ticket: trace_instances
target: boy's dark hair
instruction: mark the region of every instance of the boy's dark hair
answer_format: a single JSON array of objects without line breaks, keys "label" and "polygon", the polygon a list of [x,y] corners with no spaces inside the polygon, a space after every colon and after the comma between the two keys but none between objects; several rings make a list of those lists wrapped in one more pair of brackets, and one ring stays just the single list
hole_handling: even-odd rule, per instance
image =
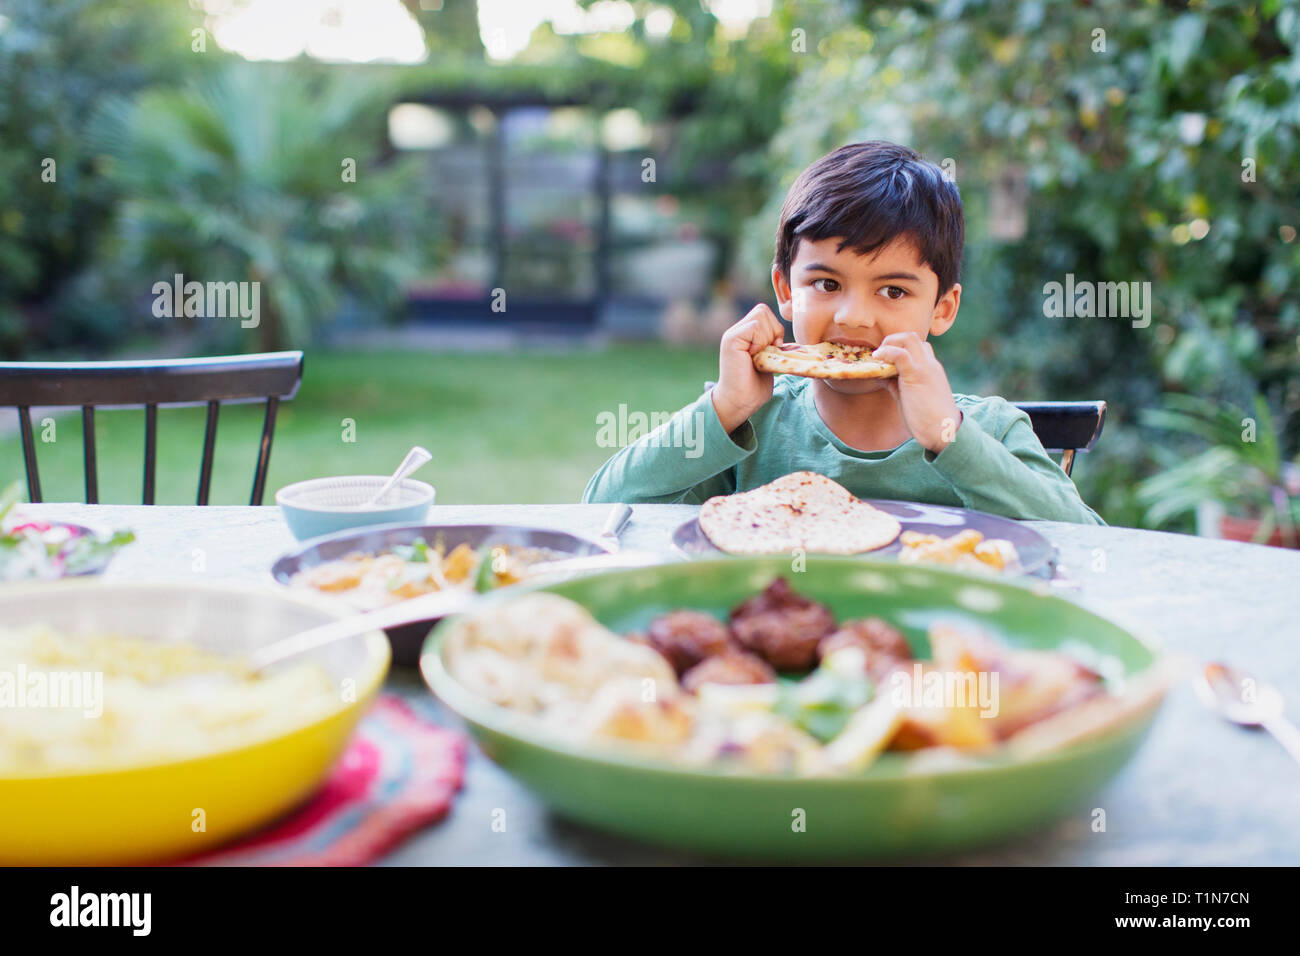
[{"label": "boy's dark hair", "polygon": [[882,140],[849,144],[833,151],[804,170],[790,188],[782,208],[777,232],[774,264],[788,280],[798,241],[843,237],[839,250],[849,247],[862,256],[872,255],[895,239],[906,236],[916,244],[921,258],[938,276],[940,297],[958,280],[964,239],[964,220],[961,200],[956,185],[935,165],[910,148]]}]

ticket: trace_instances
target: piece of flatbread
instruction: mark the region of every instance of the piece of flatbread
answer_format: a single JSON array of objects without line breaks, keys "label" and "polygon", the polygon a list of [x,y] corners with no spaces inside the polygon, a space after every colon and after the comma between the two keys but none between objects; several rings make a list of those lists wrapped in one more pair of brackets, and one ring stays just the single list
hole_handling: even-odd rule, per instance
[{"label": "piece of flatbread", "polygon": [[871,350],[867,348],[824,342],[816,344],[783,343],[766,347],[754,356],[754,365],[759,371],[824,379],[874,379],[896,377],[898,373],[894,365],[871,358]]},{"label": "piece of flatbread", "polygon": [[879,549],[891,543],[901,532],[898,520],[859,499],[833,480],[812,472],[804,471],[788,475],[744,493],[709,498],[702,506],[698,519],[702,531],[714,546],[727,553],[747,555],[788,554],[795,549],[824,554],[853,554]]}]

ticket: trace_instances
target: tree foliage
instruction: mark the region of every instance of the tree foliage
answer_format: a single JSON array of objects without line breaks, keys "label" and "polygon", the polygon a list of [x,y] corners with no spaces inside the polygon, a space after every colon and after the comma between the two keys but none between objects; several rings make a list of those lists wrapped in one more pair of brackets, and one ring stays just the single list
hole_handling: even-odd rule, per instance
[{"label": "tree foliage", "polygon": [[[154,89],[106,108],[95,122],[93,136],[108,158],[106,173],[121,198],[119,260],[150,283],[181,273],[189,280],[260,282],[261,314],[257,346],[267,350],[306,342],[317,322],[335,312],[343,289],[359,293],[372,303],[395,310],[404,302],[405,284],[415,274],[418,251],[414,239],[428,229],[415,170],[406,163],[378,164],[391,88],[351,72],[294,65],[231,63],[210,77],[178,87]],[[226,342],[232,342],[237,326],[226,326]]]},{"label": "tree foliage", "polygon": [[[799,169],[844,142],[882,137],[908,143],[936,161],[951,159],[967,207],[968,235],[962,316],[942,351],[968,387],[1019,397],[1108,399],[1113,409],[1099,452],[1077,469],[1089,496],[1113,520],[1137,523],[1141,515],[1132,491],[1135,477],[1156,467],[1143,440],[1123,428],[1168,391],[1185,391],[1249,406],[1258,391],[1269,399],[1288,447],[1300,445],[1300,379],[1296,376],[1300,280],[1296,178],[1300,163],[1300,18],[1295,0],[1245,4],[1208,0],[1199,4],[1095,2],[1085,5],[949,0],[937,3],[823,5],[816,40],[788,93],[781,126],[769,150],[772,190],[768,206],[749,226],[745,265],[765,270],[782,189]],[[1156,305],[1150,327],[1113,319],[1050,318],[1044,311],[1044,285],[1070,274],[1088,281],[1150,281]],[[1001,176],[1018,166],[1028,182],[1027,231],[1018,241],[989,236],[989,198]]]},{"label": "tree foliage", "polygon": [[108,340],[121,323],[123,312],[112,303],[109,280],[94,268],[99,245],[112,222],[119,194],[101,174],[98,157],[84,135],[86,122],[105,102],[181,76],[187,64],[197,67],[191,52],[190,29],[200,23],[185,5],[166,0],[135,0],[126,12],[115,0],[8,0],[0,10],[0,353],[14,355],[26,349]]}]

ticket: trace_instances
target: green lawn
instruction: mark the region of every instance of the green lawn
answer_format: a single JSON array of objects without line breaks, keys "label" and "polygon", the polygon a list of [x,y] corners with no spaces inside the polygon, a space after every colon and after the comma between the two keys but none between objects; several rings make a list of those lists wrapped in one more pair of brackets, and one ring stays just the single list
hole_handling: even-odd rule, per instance
[{"label": "green lawn", "polygon": [[[275,436],[265,501],[272,504],[275,490],[297,480],[330,475],[388,473],[414,443],[430,448],[435,459],[416,476],[437,486],[439,504],[577,502],[590,475],[615,450],[597,445],[597,416],[605,410],[617,414],[620,403],[646,413],[675,410],[698,396],[704,381],[717,377],[716,350],[630,345],[597,350],[448,353],[370,352],[347,354],[308,350],[302,387],[295,400],[282,406]],[[96,415],[101,503],[140,503],[145,419],[142,410],[102,411]],[[195,503],[204,424],[203,408],[159,410],[157,504]],[[222,408],[211,493],[212,504],[247,504],[262,418],[261,406],[230,406]],[[36,423],[42,490],[46,501],[84,501],[81,422],[75,414],[57,418],[52,442],[41,443],[41,425]],[[21,446],[15,433],[0,440],[0,488],[23,475]],[[355,420],[355,442],[344,442],[344,419]]]}]

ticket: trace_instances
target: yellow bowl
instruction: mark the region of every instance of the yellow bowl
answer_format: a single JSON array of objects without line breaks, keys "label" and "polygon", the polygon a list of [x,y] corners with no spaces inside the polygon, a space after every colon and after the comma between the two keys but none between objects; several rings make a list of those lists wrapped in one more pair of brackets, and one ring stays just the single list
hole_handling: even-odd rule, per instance
[{"label": "yellow bowl", "polygon": [[[305,654],[341,683],[338,709],[250,743],[181,760],[108,769],[16,775],[0,769],[0,865],[116,865],[163,862],[206,851],[277,818],[312,794],[340,755],[361,716],[381,686],[389,665],[389,645],[381,630]],[[217,584],[128,583],[100,579],[5,586],[0,591],[0,628],[43,623],[67,635],[102,633],[193,644],[221,653],[242,653],[295,632],[347,615],[347,608],[326,598],[258,587]]]}]

